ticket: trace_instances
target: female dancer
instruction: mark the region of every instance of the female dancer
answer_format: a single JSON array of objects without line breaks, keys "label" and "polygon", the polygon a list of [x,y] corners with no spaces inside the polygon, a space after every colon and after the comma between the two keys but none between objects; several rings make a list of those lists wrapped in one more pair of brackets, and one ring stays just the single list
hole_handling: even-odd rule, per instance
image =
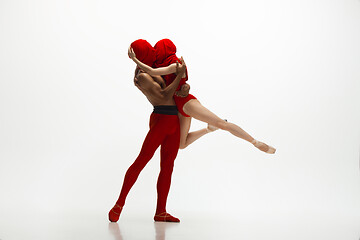
[{"label": "female dancer", "polygon": [[[261,151],[272,154],[275,153],[276,149],[262,142],[256,140],[236,124],[228,122],[220,118],[202,105],[195,96],[190,94],[185,97],[174,95],[174,99],[179,112],[180,128],[180,147],[181,149],[185,148],[196,140],[210,131],[213,131],[219,128],[228,132],[251,143]],[[176,47],[170,39],[162,39],[156,43],[155,47],[156,55],[156,59],[154,65],[157,68],[153,68],[139,61],[130,45],[128,52],[129,56],[137,65],[139,67],[151,76],[163,76],[163,77],[167,86],[172,83],[176,76],[176,64],[179,60],[176,55]],[[209,128],[190,133],[189,132],[192,117],[198,120],[208,123],[208,127]],[[188,78],[186,71],[179,85],[178,90],[184,85]]]}]

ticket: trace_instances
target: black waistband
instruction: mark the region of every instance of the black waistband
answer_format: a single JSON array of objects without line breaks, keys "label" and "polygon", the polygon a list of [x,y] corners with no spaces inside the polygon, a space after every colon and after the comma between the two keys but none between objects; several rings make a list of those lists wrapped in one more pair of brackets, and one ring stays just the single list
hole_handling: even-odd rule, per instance
[{"label": "black waistband", "polygon": [[176,106],[175,105],[171,106],[167,105],[162,105],[160,106],[154,106],[153,114],[154,113],[168,115],[178,115],[178,111]]}]

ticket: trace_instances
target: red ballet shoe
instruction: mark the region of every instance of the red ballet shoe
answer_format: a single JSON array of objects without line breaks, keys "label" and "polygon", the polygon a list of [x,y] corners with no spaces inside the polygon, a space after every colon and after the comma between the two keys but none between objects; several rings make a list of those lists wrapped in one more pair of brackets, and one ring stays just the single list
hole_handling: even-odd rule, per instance
[{"label": "red ballet shoe", "polygon": [[123,207],[118,205],[119,204],[115,204],[115,206],[110,210],[108,215],[109,217],[109,221],[113,222],[117,222],[119,220],[120,214],[122,210]]},{"label": "red ballet shoe", "polygon": [[163,213],[157,214],[154,216],[154,220],[160,222],[180,222],[180,220],[178,218],[174,217],[168,213],[164,212]]}]

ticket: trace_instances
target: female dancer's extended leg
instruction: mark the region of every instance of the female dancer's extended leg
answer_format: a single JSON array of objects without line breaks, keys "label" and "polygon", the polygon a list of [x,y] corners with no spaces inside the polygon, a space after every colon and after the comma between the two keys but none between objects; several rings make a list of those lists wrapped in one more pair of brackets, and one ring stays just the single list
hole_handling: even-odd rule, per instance
[{"label": "female dancer's extended leg", "polygon": [[[187,114],[196,119],[207,123],[220,129],[225,130],[236,136],[245,140],[251,143],[260,150],[269,153],[275,153],[275,148],[271,147],[266,144],[256,140],[241,128],[235,124],[226,121],[220,118],[202,105],[198,100],[192,99],[186,103],[183,107],[183,111]],[[186,140],[190,137],[186,135],[185,130],[190,128],[191,118],[187,123],[187,120],[183,121],[190,126],[186,128],[181,125],[182,122],[180,118],[181,134],[181,139],[179,144],[186,143],[183,147],[188,145],[200,137],[206,133],[204,133],[199,136],[189,143]],[[207,131],[205,129],[198,131]]]}]

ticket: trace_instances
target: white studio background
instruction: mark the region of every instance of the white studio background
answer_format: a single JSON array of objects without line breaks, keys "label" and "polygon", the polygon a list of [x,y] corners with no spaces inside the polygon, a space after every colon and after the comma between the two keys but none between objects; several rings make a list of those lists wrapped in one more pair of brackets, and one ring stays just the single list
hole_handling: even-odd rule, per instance
[{"label": "white studio background", "polygon": [[[277,215],[288,220],[299,218],[340,218],[360,221],[359,149],[360,144],[360,0],[252,1],[80,1],[0,0],[0,216],[2,222],[32,213],[54,216],[65,214],[94,213],[104,217],[117,199],[125,172],[137,155],[148,129],[148,121],[152,108],[145,98],[133,85],[132,79],[135,65],[127,56],[127,48],[132,41],[142,37],[152,44],[163,38],[170,38],[178,47],[178,56],[183,56],[188,66],[190,90],[205,106],[223,118],[238,124],[256,138],[272,145],[278,149],[275,155],[264,154],[245,142],[221,131],[211,133],[178,154],[167,209],[178,216],[204,214],[224,216],[249,216]],[[151,219],[155,209],[157,176],[159,169],[159,156],[158,151],[140,176],[128,197],[123,219],[136,215]],[[207,125],[193,120],[192,131]]]}]

